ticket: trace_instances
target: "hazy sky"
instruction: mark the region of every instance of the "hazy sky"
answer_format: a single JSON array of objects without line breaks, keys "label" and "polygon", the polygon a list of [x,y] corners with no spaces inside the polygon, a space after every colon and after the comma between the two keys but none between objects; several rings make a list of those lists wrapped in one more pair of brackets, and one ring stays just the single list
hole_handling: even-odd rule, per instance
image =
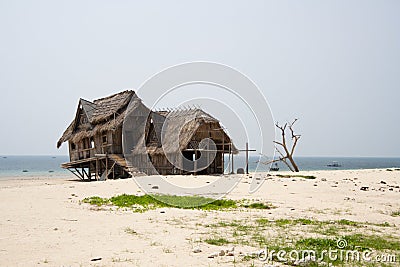
[{"label": "hazy sky", "polygon": [[108,1],[97,0],[89,1],[39,1],[0,0],[0,108],[1,114],[0,155],[67,154],[66,146],[56,150],[56,142],[73,118],[79,98],[93,99],[112,94],[126,88],[138,88],[148,77],[169,66],[195,60],[213,61],[229,65],[241,71],[257,83],[269,101],[275,119],[281,121],[298,117],[297,131],[303,135],[298,147],[298,155],[307,156],[400,156],[400,125],[399,121],[400,81],[400,2],[395,0],[355,1],[282,1]]}]

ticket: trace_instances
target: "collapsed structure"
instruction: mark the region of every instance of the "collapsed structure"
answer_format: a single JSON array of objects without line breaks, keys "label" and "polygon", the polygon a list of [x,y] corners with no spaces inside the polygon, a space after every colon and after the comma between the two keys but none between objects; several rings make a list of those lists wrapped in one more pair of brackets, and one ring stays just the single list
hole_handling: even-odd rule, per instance
[{"label": "collapsed structure", "polygon": [[[128,90],[107,97],[91,101],[80,99],[78,105],[75,117],[57,143],[57,148],[68,141],[69,154],[70,162],[62,164],[62,168],[68,169],[82,180],[121,178],[129,177],[136,174],[154,174],[158,173],[163,175],[172,174],[222,174],[224,170],[224,154],[232,154],[238,152],[230,138],[221,126],[218,120],[199,108],[155,111],[148,109],[134,91]],[[124,120],[130,111],[132,102],[139,106],[142,114],[146,114],[145,125],[139,137],[123,129]],[[193,161],[195,166],[202,153],[206,155],[206,149],[199,147],[199,143],[205,139],[211,139],[215,145],[213,149],[214,156],[212,162],[205,167],[189,171],[182,162]],[[142,140],[145,147],[143,153],[139,155],[133,153],[137,140]],[[162,135],[165,130],[172,132],[177,132],[179,136],[179,143],[173,142],[170,135]],[[166,154],[166,151],[177,153],[182,154],[183,159],[174,155]],[[135,120],[127,120],[133,130],[136,126]],[[178,162],[171,163],[171,158]]]}]

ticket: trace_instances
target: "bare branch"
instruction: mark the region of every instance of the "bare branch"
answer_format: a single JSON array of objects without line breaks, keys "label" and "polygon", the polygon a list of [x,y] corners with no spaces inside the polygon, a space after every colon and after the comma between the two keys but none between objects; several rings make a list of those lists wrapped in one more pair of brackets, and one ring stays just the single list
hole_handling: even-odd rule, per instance
[{"label": "bare branch", "polygon": [[283,145],[285,144],[275,141],[272,142],[281,146],[285,146]]},{"label": "bare branch", "polygon": [[[274,143],[275,144],[281,146],[284,151],[285,155],[276,147],[277,152],[281,155],[280,160],[281,161],[285,163],[291,171],[299,171],[299,170],[293,158],[293,155],[296,147],[301,136],[302,135],[295,134],[293,127],[293,125],[297,122],[298,118],[294,119],[292,123],[285,123],[282,127],[277,121],[275,125],[281,132],[282,140],[281,142],[277,141],[273,141]],[[289,152],[288,146],[286,142],[286,130],[288,127],[291,135],[292,143],[292,145]],[[286,161],[289,160],[289,162]]]}]

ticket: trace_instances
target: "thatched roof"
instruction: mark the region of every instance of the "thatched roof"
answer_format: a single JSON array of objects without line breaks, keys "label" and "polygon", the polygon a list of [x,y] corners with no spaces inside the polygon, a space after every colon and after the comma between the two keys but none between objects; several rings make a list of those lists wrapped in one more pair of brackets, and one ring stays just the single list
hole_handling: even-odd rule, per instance
[{"label": "thatched roof", "polygon": [[[186,148],[200,126],[206,123],[215,123],[217,130],[221,130],[224,134],[224,139],[226,143],[231,142],[230,138],[221,127],[218,120],[202,110],[197,108],[171,111],[150,111],[141,101],[137,96],[134,91],[128,90],[107,97],[91,101],[80,99],[76,115],[74,119],[65,131],[57,143],[58,149],[63,142],[70,140],[76,142],[84,138],[88,138],[93,136],[100,132],[115,129],[123,124],[129,103],[134,100],[132,107],[130,109],[140,108],[142,113],[151,115],[148,119],[149,125],[146,129],[146,145],[149,153],[163,153],[163,151],[170,151],[176,148],[174,143],[169,141],[167,137],[162,135],[168,132],[179,132],[179,149],[182,150]],[[87,122],[81,123],[81,116],[87,117]],[[161,141],[164,136],[164,148],[161,148]],[[234,146],[232,150],[237,150]]]},{"label": "thatched roof", "polygon": [[[137,97],[134,91],[128,90],[107,97],[95,100],[91,102],[87,100],[80,99],[75,119],[71,123],[65,131],[57,143],[57,148],[59,148],[63,142],[70,140],[75,142],[83,138],[94,136],[96,133],[112,129],[122,124],[124,120],[126,109],[133,96]],[[78,129],[81,112],[89,119],[85,129]]]},{"label": "thatched roof", "polygon": [[[154,131],[157,138],[157,143],[153,142],[148,144],[148,152],[152,154],[158,154],[163,153],[166,151],[183,150],[186,148],[200,126],[206,123],[213,123],[217,126],[213,130],[220,130],[224,135],[224,139],[226,143],[230,143],[231,141],[230,137],[225,132],[222,128],[218,120],[201,109],[197,108],[193,109],[188,109],[172,111],[159,111],[151,113],[154,127]],[[179,133],[179,147],[178,149],[173,141],[165,135],[169,133]],[[165,140],[161,149],[161,140]],[[236,149],[233,145],[234,153]]]}]

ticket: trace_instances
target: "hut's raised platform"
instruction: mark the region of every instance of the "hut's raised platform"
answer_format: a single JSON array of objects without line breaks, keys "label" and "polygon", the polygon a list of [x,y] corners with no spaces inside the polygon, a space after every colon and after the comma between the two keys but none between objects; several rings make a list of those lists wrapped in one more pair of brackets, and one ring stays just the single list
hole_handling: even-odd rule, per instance
[{"label": "hut's raised platform", "polygon": [[130,176],[129,168],[123,155],[117,154],[108,154],[106,155],[100,155],[93,157],[77,160],[61,164],[61,168],[67,169],[81,180],[105,180],[111,178],[126,178]]}]

